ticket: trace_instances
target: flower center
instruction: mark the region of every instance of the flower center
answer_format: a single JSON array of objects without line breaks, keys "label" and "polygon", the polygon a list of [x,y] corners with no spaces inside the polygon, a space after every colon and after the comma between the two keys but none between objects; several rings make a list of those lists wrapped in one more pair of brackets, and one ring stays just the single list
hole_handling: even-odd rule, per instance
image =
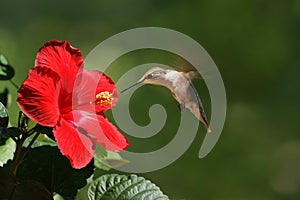
[{"label": "flower center", "polygon": [[105,92],[101,92],[96,95],[96,98],[95,103],[99,105],[100,106],[108,106],[112,105],[113,97],[113,95],[107,91],[103,91]]}]

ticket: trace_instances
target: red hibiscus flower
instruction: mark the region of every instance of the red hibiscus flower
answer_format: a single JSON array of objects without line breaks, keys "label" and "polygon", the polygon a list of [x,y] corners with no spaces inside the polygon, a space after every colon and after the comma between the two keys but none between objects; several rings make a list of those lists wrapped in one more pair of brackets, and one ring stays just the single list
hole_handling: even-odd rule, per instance
[{"label": "red hibiscus flower", "polygon": [[81,168],[87,165],[92,159],[95,149],[96,142],[108,150],[115,151],[123,151],[129,145],[126,139],[104,116],[102,112],[110,108],[117,102],[117,92],[113,81],[103,73],[98,71],[89,71],[83,69],[83,60],[80,51],[64,41],[49,41],[39,51],[37,55],[34,68],[30,69],[28,76],[19,90],[17,102],[23,112],[35,122],[44,126],[54,127],[53,132],[61,153],[69,159],[71,164],[75,168]]}]

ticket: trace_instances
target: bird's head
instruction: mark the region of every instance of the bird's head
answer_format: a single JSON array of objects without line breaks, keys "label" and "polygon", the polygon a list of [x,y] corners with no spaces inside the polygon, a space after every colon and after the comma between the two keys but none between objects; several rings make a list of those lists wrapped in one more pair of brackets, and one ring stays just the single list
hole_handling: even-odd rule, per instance
[{"label": "bird's head", "polygon": [[143,76],[138,82],[143,83],[154,83],[154,84],[165,76],[166,72],[166,70],[158,67],[153,67],[155,68],[152,68],[146,72]]},{"label": "bird's head", "polygon": [[135,86],[142,83],[146,83],[157,84],[163,77],[166,73],[166,70],[162,68],[156,67],[154,67],[150,69],[141,77],[142,78],[135,83],[120,92],[122,93]]}]

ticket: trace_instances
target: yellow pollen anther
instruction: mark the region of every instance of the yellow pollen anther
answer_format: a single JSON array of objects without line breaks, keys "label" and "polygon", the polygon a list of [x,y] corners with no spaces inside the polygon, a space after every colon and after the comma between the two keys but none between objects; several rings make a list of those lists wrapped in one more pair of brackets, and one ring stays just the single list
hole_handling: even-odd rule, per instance
[{"label": "yellow pollen anther", "polygon": [[95,103],[101,106],[108,106],[112,105],[113,97],[113,95],[107,91],[103,92],[101,92],[96,95],[96,99]]}]

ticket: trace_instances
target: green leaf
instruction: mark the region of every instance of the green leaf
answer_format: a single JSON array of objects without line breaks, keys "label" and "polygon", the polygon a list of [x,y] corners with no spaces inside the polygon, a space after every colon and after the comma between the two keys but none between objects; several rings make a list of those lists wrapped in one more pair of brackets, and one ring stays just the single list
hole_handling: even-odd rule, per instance
[{"label": "green leaf", "polygon": [[112,199],[117,200],[130,200],[151,199],[151,200],[158,199],[165,200],[170,199],[162,193],[159,187],[142,177],[139,177],[135,175],[131,175],[127,176],[123,175],[112,174],[110,175],[104,175],[95,180],[90,186],[88,190],[88,196],[89,200],[108,200]]},{"label": "green leaf", "polygon": [[53,199],[56,200],[65,200],[62,196],[56,193],[55,195],[54,193]]},{"label": "green leaf", "polygon": [[[40,134],[36,139],[32,145],[31,144],[31,148],[34,148],[44,146],[57,146],[57,143],[46,135],[44,134]],[[33,138],[34,136],[34,134],[32,135],[26,139],[23,145],[23,146],[27,147]]]},{"label": "green leaf", "polygon": [[6,165],[6,166],[2,168],[1,166],[0,171],[0,199],[8,199],[10,198],[12,193],[13,193],[15,186],[16,188],[17,183],[16,179],[10,171],[10,166]]},{"label": "green leaf", "polygon": [[17,177],[21,180],[32,180],[37,181],[45,185],[48,190],[52,193],[56,192],[64,197],[74,197],[76,194],[78,189],[86,185],[86,179],[92,175],[94,167],[92,162],[82,169],[78,170],[72,168],[70,164],[68,159],[61,154],[57,147],[44,146],[31,149],[21,165],[19,167],[17,173]]},{"label": "green leaf", "polygon": [[105,159],[106,163],[112,168],[117,168],[122,166],[128,163],[129,161],[125,159],[122,158],[119,153],[115,152],[108,151],[107,153],[107,157]]},{"label": "green leaf", "polygon": [[6,87],[2,93],[0,93],[0,102],[6,107],[8,107],[8,102],[9,104],[8,100],[9,92],[7,88]]},{"label": "green leaf", "polygon": [[11,173],[10,169],[10,165],[5,165],[5,167],[1,168],[0,169],[0,199],[2,200],[6,199],[17,200],[30,199],[49,200],[53,199],[51,194],[44,186],[37,182],[33,181],[23,181],[21,182],[17,181],[13,174]]},{"label": "green leaf", "polygon": [[3,145],[8,137],[7,136],[7,129],[2,127],[0,127],[0,142],[1,140],[0,145]]},{"label": "green leaf", "polygon": [[0,102],[0,127],[2,127],[6,128],[8,126],[8,122],[9,120],[7,110],[4,105]]},{"label": "green leaf", "polygon": [[0,53],[0,61],[1,65],[8,65],[9,64],[8,61],[4,55]]},{"label": "green leaf", "polygon": [[96,146],[96,150],[94,156],[94,163],[96,168],[104,170],[108,170],[112,168],[117,168],[124,165],[125,163],[126,165],[129,161],[122,158],[118,153],[109,151],[102,148],[101,146],[97,145]]},{"label": "green leaf", "polygon": [[17,200],[30,199],[49,200],[53,199],[51,194],[44,186],[37,182],[33,181],[26,181],[20,182],[16,180],[16,179],[10,171],[10,167],[11,166],[7,165],[3,168],[0,168],[0,199],[8,199]]},{"label": "green leaf", "polygon": [[53,199],[52,195],[44,186],[37,182],[33,181],[24,181],[16,186],[12,195],[12,200],[17,200],[32,199],[47,200],[51,200]]},{"label": "green leaf", "polygon": [[94,164],[96,168],[104,170],[109,170],[110,168],[111,167],[107,165],[104,160],[107,155],[107,150],[103,149],[102,147],[97,144],[96,145],[96,149],[94,155]]},{"label": "green leaf", "polygon": [[10,137],[18,137],[21,133],[19,129],[15,127],[11,127],[7,129],[7,136]]},{"label": "green leaf", "polygon": [[8,61],[4,55],[0,53],[0,80],[9,80],[13,77],[15,73],[13,68],[9,65]]},{"label": "green leaf", "polygon": [[9,138],[5,141],[4,145],[1,145],[0,148],[0,167],[2,167],[5,163],[6,165],[7,161],[13,159],[15,150],[16,150],[16,145],[14,141],[10,138]]},{"label": "green leaf", "polygon": [[[91,175],[91,177],[87,179],[87,183],[83,188],[79,189],[76,196],[76,200],[85,200],[87,199],[87,195],[90,184],[94,181],[95,173],[94,173],[92,177]],[[95,170],[97,170],[96,168]]]}]

